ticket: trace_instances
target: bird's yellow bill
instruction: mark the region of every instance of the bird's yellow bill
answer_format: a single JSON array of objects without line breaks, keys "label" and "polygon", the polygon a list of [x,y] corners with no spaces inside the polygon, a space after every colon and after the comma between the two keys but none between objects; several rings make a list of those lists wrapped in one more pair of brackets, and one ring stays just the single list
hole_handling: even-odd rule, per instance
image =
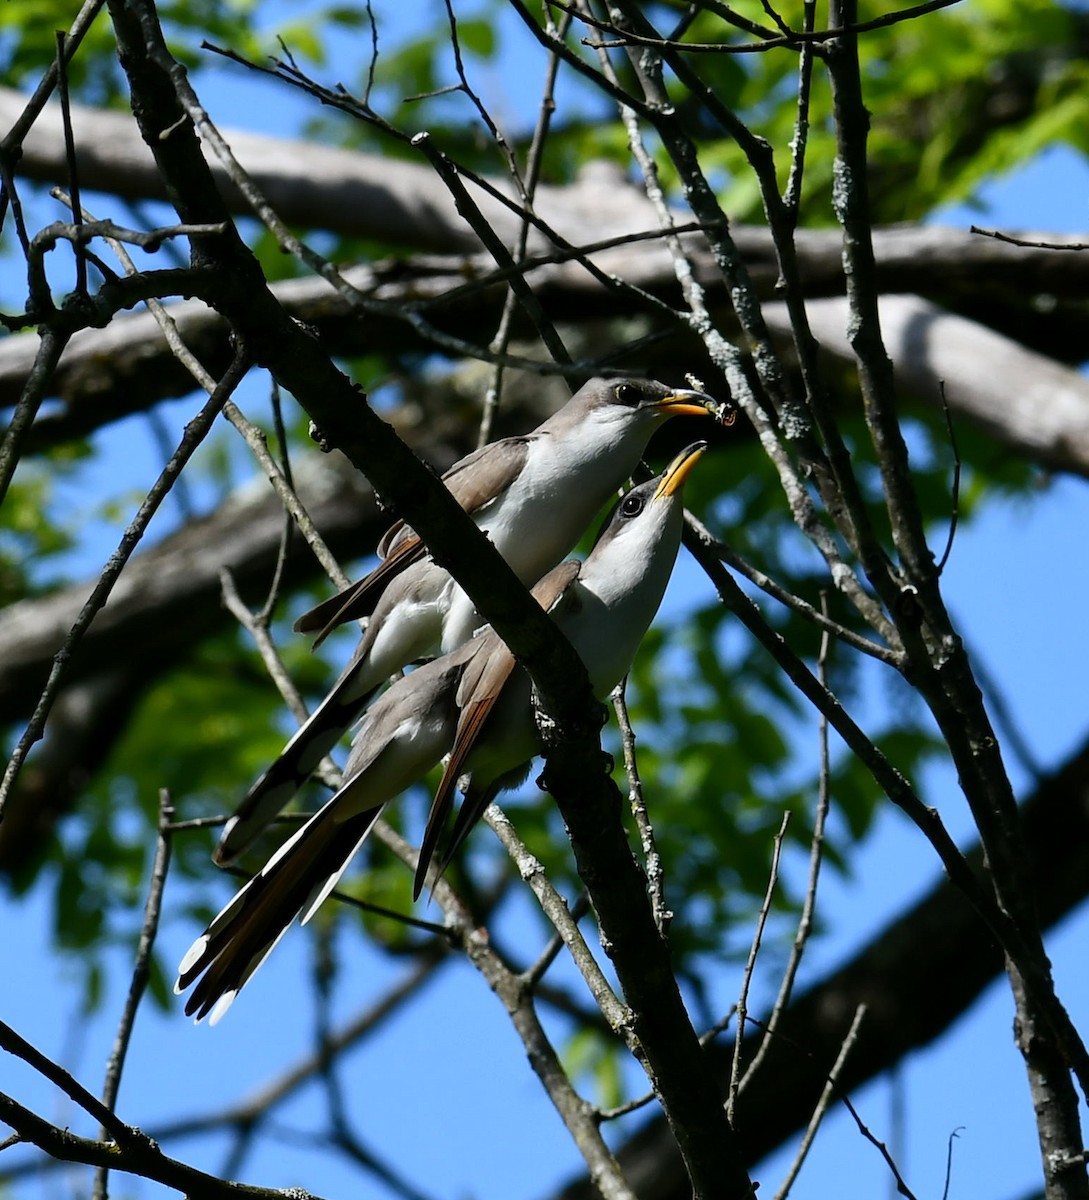
[{"label": "bird's yellow bill", "polygon": [[654,499],[671,496],[682,487],[689,474],[707,449],[707,442],[698,442],[688,447],[675,457],[664,472],[654,495]]},{"label": "bird's yellow bill", "polygon": [[714,406],[716,402],[710,397],[701,392],[687,389],[678,389],[657,401],[657,406],[673,415],[715,416]]}]

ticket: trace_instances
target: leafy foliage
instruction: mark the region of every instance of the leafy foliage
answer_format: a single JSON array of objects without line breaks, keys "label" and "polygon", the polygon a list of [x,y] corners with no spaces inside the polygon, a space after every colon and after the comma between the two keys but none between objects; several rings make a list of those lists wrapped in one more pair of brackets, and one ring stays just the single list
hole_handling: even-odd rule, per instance
[{"label": "leafy foliage", "polygon": [[[1010,171],[1032,159],[1044,146],[1064,143],[1086,152],[1085,13],[1045,0],[1016,5],[992,1],[952,7],[921,20],[870,30],[860,42],[865,89],[872,115],[869,149],[871,198],[877,223],[918,220],[941,206],[971,200],[982,181]],[[795,119],[796,57],[776,51],[741,55],[698,55],[689,62],[720,100],[774,147],[781,184],[785,185]],[[804,208],[808,223],[830,225],[835,140],[830,91],[818,70],[810,106]],[[720,172],[725,184],[725,208],[740,219],[758,219],[761,204],[741,147],[696,114],[704,170]],[[705,10],[692,23],[686,41],[742,45],[754,39],[724,24],[717,14]],[[753,2],[732,6],[744,19],[766,23],[764,7]],[[891,0],[867,6],[864,19],[872,20],[902,8]],[[794,2],[780,10],[789,25],[802,28],[802,5]]]}]

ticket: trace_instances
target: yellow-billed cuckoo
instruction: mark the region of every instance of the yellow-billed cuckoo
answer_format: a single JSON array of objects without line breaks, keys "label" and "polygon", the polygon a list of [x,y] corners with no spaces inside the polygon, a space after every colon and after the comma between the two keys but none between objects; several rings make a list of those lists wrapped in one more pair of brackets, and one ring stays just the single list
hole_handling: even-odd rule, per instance
[{"label": "yellow-billed cuckoo", "polygon": [[[494,442],[462,459],[444,475],[444,482],[527,586],[534,584],[574,548],[595,516],[633,472],[655,427],[676,414],[708,415],[716,403],[703,393],[638,379],[592,379],[561,410],[531,433]],[[319,630],[319,642],[336,625],[369,615],[369,623],[356,652],[324,701],[291,739],[275,762],[257,779],[226,826],[214,856],[219,864],[230,863],[290,800],[390,676],[412,661],[459,648],[483,623],[470,600],[446,571],[433,563],[413,530],[399,521],[378,544],[382,562],[368,576],[304,615],[295,625],[300,632]]]},{"label": "yellow-billed cuckoo", "polygon": [[[531,681],[499,637],[490,628],[454,652],[432,661],[396,682],[367,712],[355,737],[340,790],[275,853],[260,873],[243,886],[183,957],[174,991],[180,993],[199,980],[186,1003],[186,1013],[218,1019],[300,912],[305,923],[330,893],[387,803],[422,778],[445,754],[450,756],[432,805],[416,872],[415,895],[425,881],[451,809],[456,785],[465,795],[437,871],[441,872],[495,794],[522,781],[540,745],[531,699]],[[585,563],[565,562],[542,579],[532,593],[557,622],[585,663],[595,695],[603,700],[625,675],[661,600],[678,551],[683,520],[681,485],[707,445],[699,442],[678,455],[662,475],[629,491],[621,500]]]}]

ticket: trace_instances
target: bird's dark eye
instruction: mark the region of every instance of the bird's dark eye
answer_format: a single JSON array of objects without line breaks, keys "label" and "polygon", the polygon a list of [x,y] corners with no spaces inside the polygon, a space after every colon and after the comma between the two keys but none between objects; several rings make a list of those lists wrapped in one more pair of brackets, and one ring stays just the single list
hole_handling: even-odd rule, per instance
[{"label": "bird's dark eye", "polygon": [[621,502],[620,506],[620,510],[623,515],[627,517],[633,517],[641,513],[645,506],[645,497],[632,492],[627,494]]},{"label": "bird's dark eye", "polygon": [[620,383],[615,390],[615,394],[618,401],[622,404],[633,406],[637,405],[640,401],[642,397],[641,391],[636,385],[629,383]]}]

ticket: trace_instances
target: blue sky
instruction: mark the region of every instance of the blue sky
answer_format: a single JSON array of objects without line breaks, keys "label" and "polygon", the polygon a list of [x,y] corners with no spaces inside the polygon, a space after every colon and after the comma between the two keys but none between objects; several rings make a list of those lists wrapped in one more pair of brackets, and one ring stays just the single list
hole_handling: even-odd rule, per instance
[{"label": "blue sky", "polygon": [[[356,1120],[371,1148],[404,1171],[428,1196],[532,1200],[580,1167],[497,1003],[470,969],[456,962],[344,1066]],[[1061,762],[1085,732],[1089,701],[1089,628],[1083,612],[1089,577],[1084,531],[1089,528],[1089,490],[1081,480],[1053,479],[1031,500],[994,500],[958,538],[944,581],[949,605],[1003,690],[1022,732],[1046,766]],[[897,1159],[918,1196],[941,1194],[948,1136],[958,1127],[951,1194],[1018,1197],[1039,1179],[1024,1075],[1009,1035],[1012,1009],[1001,981],[952,1032],[905,1064],[899,1081],[907,1133]],[[124,1119],[149,1128],[180,1113],[200,1113],[240,1096],[304,1054],[311,1042],[308,938],[289,935],[221,1026],[194,1028],[177,1008],[164,1015],[146,1005],[138,1023],[119,1106]],[[41,951],[50,941],[48,899],[39,890],[27,904],[0,897],[7,985],[0,990],[0,1017],[95,1089],[102,1072],[128,967],[116,954],[104,1016],[82,1017],[70,987],[73,967]],[[862,848],[847,881],[826,872],[820,905],[830,933],[812,947],[806,974],[816,978],[938,877],[932,854],[891,807]],[[1089,170],[1074,155],[1058,151],[985,191],[986,219],[1000,226],[1074,232],[1086,228]],[[799,1200],[834,1194],[847,1200],[891,1194],[889,1174],[840,1112],[833,1114],[792,1194]],[[286,1137],[262,1147],[243,1172],[245,1180],[276,1186],[302,1185],[326,1197],[385,1197],[333,1157],[302,1152]],[[280,133],[301,111],[265,85],[239,81],[232,71],[201,93],[214,119]],[[1089,1014],[1089,985],[1083,965],[1089,918],[1084,912],[1065,923],[1049,941],[1062,993],[1076,1020]],[[377,995],[404,970],[354,942],[334,1006],[343,1017]],[[117,443],[106,470],[143,487],[156,459],[139,421]],[[6,1061],[5,1088],[59,1122],[80,1125],[75,1113],[21,1065]],[[951,773],[933,768],[924,781],[925,799],[936,805],[955,834],[965,838],[971,830]],[[878,1136],[894,1140],[894,1085],[880,1080],[854,1098]],[[708,598],[707,585],[689,563],[679,566],[666,607],[675,610]],[[217,1171],[223,1142],[168,1144],[167,1151]],[[177,922],[165,925],[159,943],[167,960],[177,960],[196,931]],[[284,1128],[312,1129],[311,1094],[304,1093],[280,1115]],[[102,527],[79,569],[97,570],[118,535]],[[788,1150],[760,1170],[764,1193],[773,1192]],[[723,971],[715,999],[725,1010],[737,989],[736,973]],[[59,1192],[56,1181],[20,1185],[18,1197]],[[955,209],[941,218],[964,227],[981,214]],[[122,1189],[115,1194],[154,1195],[160,1190],[144,1184]],[[71,496],[78,508],[83,483]]]}]

